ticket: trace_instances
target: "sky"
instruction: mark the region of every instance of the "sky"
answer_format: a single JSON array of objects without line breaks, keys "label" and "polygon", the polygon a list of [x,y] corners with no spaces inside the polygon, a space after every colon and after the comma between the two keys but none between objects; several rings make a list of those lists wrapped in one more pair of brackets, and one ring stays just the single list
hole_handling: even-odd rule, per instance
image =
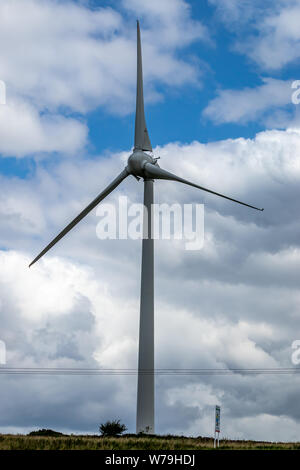
[{"label": "sky", "polygon": [[[196,183],[265,209],[257,212],[190,187],[171,182],[155,182],[156,203],[205,204],[205,228],[203,249],[189,252],[176,240],[157,240],[155,248],[155,359],[157,368],[238,369],[296,368],[292,361],[292,343],[300,337],[299,303],[300,231],[298,204],[300,196],[300,105],[292,101],[293,82],[300,79],[300,0],[257,1],[253,0],[107,0],[2,0],[0,4],[0,80],[6,85],[6,104],[0,104],[0,340],[6,344],[6,368],[137,368],[141,240],[99,240],[95,234],[99,216],[96,209],[29,271],[28,264],[52,238],[121,172],[133,148],[136,75],[136,18],[141,21],[146,119],[154,155],[161,157],[160,166]],[[235,374],[228,376],[157,376],[156,381],[156,433],[213,436],[215,404],[221,405],[222,436],[229,438],[299,441],[300,417],[298,402],[300,375]],[[97,433],[99,424],[110,419],[120,419],[135,433],[136,376],[0,376],[0,432],[28,432],[42,427],[64,432]],[[132,203],[142,202],[143,184],[129,176],[106,201],[115,204],[125,194]]]}]

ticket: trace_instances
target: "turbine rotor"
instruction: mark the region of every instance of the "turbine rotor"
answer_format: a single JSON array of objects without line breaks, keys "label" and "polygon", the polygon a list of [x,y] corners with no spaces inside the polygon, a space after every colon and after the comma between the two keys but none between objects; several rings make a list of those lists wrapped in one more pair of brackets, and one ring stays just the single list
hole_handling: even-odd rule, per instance
[{"label": "turbine rotor", "polygon": [[156,165],[158,166],[157,162],[157,158],[155,158],[141,150],[134,150],[133,152],[128,159],[126,170],[128,173],[136,177],[148,178],[145,171],[145,168],[146,164]]}]

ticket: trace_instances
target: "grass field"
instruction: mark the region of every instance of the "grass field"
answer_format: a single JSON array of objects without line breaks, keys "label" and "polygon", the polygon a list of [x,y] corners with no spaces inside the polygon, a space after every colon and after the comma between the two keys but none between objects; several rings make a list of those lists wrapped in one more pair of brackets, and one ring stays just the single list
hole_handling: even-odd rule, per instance
[{"label": "grass field", "polygon": [[[124,436],[116,438],[111,437],[67,435],[57,437],[28,436],[24,435],[0,435],[0,450],[158,450],[162,451],[171,450],[213,450],[213,439],[201,437],[195,438],[168,436],[155,436],[151,437],[137,436]],[[300,443],[279,443],[248,441],[233,441],[225,439],[220,442],[220,449],[259,450],[300,450]]]}]

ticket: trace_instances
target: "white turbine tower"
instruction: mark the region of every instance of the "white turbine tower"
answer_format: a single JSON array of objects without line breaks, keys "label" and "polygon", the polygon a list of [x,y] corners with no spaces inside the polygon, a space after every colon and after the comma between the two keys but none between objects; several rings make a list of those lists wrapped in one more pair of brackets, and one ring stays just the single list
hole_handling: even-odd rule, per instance
[{"label": "white turbine tower", "polygon": [[152,152],[152,148],[146,125],[144,110],[142,60],[139,21],[137,24],[137,84],[134,151],[128,159],[127,165],[119,175],[78,215],[52,240],[30,264],[30,267],[38,260],[120,184],[127,176],[131,175],[138,179],[142,178],[144,182],[144,204],[147,209],[144,214],[144,227],[146,223],[148,236],[144,234],[142,245],[142,257],[141,280],[139,342],[137,408],[137,414],[136,429],[137,433],[143,432],[149,434],[154,434],[154,298],[154,244],[151,235],[151,224],[152,220],[151,209],[153,202],[153,184],[156,179],[180,182],[254,209],[262,211],[263,210],[190,182],[159,167],[157,159],[145,152]]}]

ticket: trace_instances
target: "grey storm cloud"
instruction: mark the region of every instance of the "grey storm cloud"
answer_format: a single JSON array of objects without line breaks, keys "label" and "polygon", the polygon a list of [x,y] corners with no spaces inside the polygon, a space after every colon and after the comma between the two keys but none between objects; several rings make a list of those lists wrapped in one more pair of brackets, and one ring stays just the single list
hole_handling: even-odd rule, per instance
[{"label": "grey storm cloud", "polygon": [[[112,9],[103,9],[94,16],[80,3],[69,11],[67,2],[16,1],[11,5],[37,12],[41,22],[17,24],[36,69],[22,82],[22,70],[16,70],[19,54],[14,45],[2,54],[4,78],[12,77],[15,104],[8,110],[0,109],[0,122],[6,122],[9,112],[11,127],[5,127],[5,141],[1,139],[0,152],[21,157],[35,152],[35,169],[24,178],[0,175],[0,337],[7,345],[7,367],[137,368],[137,353],[141,240],[99,240],[95,234],[99,218],[95,210],[37,264],[29,270],[27,265],[46,243],[101,191],[123,167],[130,151],[83,158],[81,150],[75,159],[68,157],[86,144],[87,129],[84,121],[59,114],[62,106],[83,114],[94,106],[108,107],[119,101],[122,106],[114,111],[120,113],[132,109],[135,76],[123,72],[135,59],[135,41],[127,35],[123,16]],[[251,139],[238,138],[205,144],[196,141],[190,144],[171,143],[153,150],[161,156],[165,168],[190,180],[266,209],[259,213],[176,183],[155,183],[155,198],[158,203],[204,203],[205,236],[203,249],[188,252],[181,242],[157,240],[155,255],[156,284],[155,327],[156,364],[157,368],[268,368],[291,367],[292,342],[299,337],[299,299],[298,275],[300,262],[298,202],[300,194],[300,131],[296,127],[261,132]],[[222,404],[222,432],[229,437],[299,440],[300,420],[297,400],[299,376],[233,374],[228,376],[158,376],[156,383],[156,423],[158,432],[197,435],[212,435],[214,405]],[[20,432],[43,426],[71,432],[97,432],[99,422],[119,417],[133,432],[135,425],[136,399],[136,376],[1,376],[0,432]],[[185,45],[197,40],[210,43],[203,25],[190,19],[187,3],[179,0],[167,1],[172,13],[170,22],[166,2],[143,2],[124,0],[121,7],[129,12],[138,7],[145,20],[145,55],[156,75],[144,69],[150,101],[160,99],[153,83],[177,86],[189,84],[199,85],[199,71],[192,64],[177,58],[178,31],[174,25],[179,22]],[[127,196],[130,203],[142,202],[142,185],[129,177],[106,201],[117,206],[119,196]],[[65,54],[73,44],[71,34],[79,47],[78,63],[65,62]],[[166,32],[167,46],[163,48],[155,27],[158,16]],[[41,62],[40,48],[47,45],[52,67],[48,77],[48,62]],[[280,30],[289,43],[290,37],[276,15],[273,33]],[[224,5],[240,17],[239,1],[225,1]],[[44,164],[45,152],[62,152],[50,165]],[[45,23],[54,27],[55,44],[49,47],[48,28],[41,29]],[[96,51],[96,42],[105,40],[108,44],[100,59]],[[121,88],[115,86],[121,69],[126,79]],[[94,32],[102,23],[108,26],[97,39]],[[60,22],[50,21],[60,3]],[[74,68],[81,71],[72,82],[67,78]],[[112,61],[115,51],[124,59],[124,64]],[[59,45],[65,40],[66,22],[70,29],[64,50]],[[0,39],[14,32],[1,27]],[[21,127],[24,131],[17,140],[13,130]],[[103,80],[103,69],[108,70],[110,80]],[[80,56],[86,57],[86,67],[82,67]],[[70,137],[60,140],[62,129]],[[254,13],[249,5],[249,18]]]},{"label": "grey storm cloud", "polygon": [[[257,214],[247,208],[236,208],[233,204],[172,183],[155,185],[157,202],[205,203],[205,237],[203,250],[186,252],[183,244],[162,240],[156,242],[156,365],[160,368],[262,368],[291,367],[292,341],[297,338],[299,294],[297,277],[300,255],[296,221],[299,171],[297,161],[300,137],[296,131],[268,131],[248,140],[240,139],[204,145],[196,142],[191,145],[170,144],[160,149],[165,168],[172,170],[178,165],[182,174],[202,184],[266,207],[265,213]],[[9,363],[31,367],[78,367],[137,368],[138,311],[141,240],[100,240],[96,237],[97,215],[93,213],[48,254],[38,265],[28,270],[28,263],[44,244],[119,171],[128,154],[122,152],[103,159],[57,163],[52,169],[37,171],[32,180],[20,181],[22,191],[14,193],[19,182],[2,177],[7,199],[13,201],[9,194],[16,194],[14,203],[19,231],[12,230],[11,221],[2,214],[2,231],[7,250],[1,252],[1,308],[3,325],[0,334],[7,343]],[[299,383],[298,376],[232,375],[227,377],[217,376],[157,377],[157,424],[159,432],[181,432],[206,435],[211,433],[212,409],[216,402],[221,403],[226,419],[225,431],[234,435],[255,438],[256,426],[253,417],[264,422],[271,438],[274,419],[283,414],[291,425],[290,433],[284,437],[292,439],[299,427],[295,398]],[[5,378],[3,394],[27,404],[25,413],[10,408],[5,411],[1,430],[14,421],[16,430],[48,423],[60,429],[94,432],[99,419],[121,417],[134,430],[136,390],[136,377],[29,377]],[[119,195],[128,195],[129,201],[142,202],[142,187],[133,179],[128,179],[108,201],[117,205]],[[34,402],[33,393],[39,393],[39,403],[31,416],[29,411]],[[26,391],[22,400],[15,387],[21,380]],[[18,205],[22,193],[26,195],[27,206]],[[89,187],[83,184],[83,178],[89,179]],[[289,140],[288,135],[293,138],[293,149]]]}]

